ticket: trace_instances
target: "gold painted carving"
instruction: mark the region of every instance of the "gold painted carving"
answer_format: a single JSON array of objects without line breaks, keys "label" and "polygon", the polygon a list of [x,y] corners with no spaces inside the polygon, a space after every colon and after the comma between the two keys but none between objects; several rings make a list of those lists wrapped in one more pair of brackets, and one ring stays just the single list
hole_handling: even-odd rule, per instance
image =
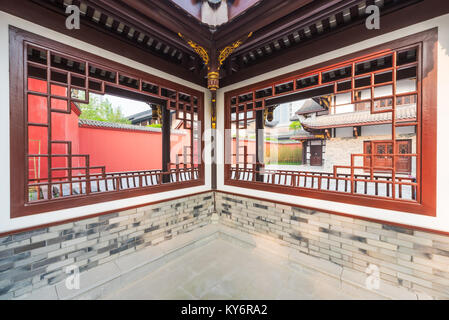
[{"label": "gold painted carving", "polygon": [[[186,40],[188,45],[199,55],[205,64],[208,68],[209,70],[209,64],[210,60],[209,55],[206,49],[205,49],[201,46],[191,40]],[[185,39],[183,35],[180,33],[177,34],[183,39]]]},{"label": "gold painted carving", "polygon": [[242,39],[238,40],[237,41],[221,50],[219,54],[218,60],[219,64],[217,68],[214,64],[212,64],[215,70],[211,70],[209,53],[206,49],[191,40],[187,39],[180,33],[178,33],[179,37],[185,40],[190,47],[199,55],[207,67],[209,71],[207,78],[208,78],[208,88],[213,91],[217,90],[219,87],[219,72],[221,67],[226,59],[239,47],[240,47],[247,38],[251,37],[253,33],[252,32],[248,34],[246,39]]},{"label": "gold painted carving", "polygon": [[[244,40],[241,39],[239,40],[228,46],[227,46],[219,52],[219,65],[218,70],[222,66],[225,60],[238,48],[242,45]],[[247,38],[251,37],[253,33],[252,32],[248,34]]]}]

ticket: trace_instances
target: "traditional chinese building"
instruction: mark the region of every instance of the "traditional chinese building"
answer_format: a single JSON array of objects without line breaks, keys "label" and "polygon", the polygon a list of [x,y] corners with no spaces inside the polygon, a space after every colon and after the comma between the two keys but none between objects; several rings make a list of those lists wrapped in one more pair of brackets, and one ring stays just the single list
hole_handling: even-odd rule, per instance
[{"label": "traditional chinese building", "polygon": [[169,0],[17,0],[0,2],[0,167],[3,182],[0,186],[0,300],[27,299],[449,299],[449,215],[448,211],[449,169],[447,165],[449,127],[445,123],[449,116],[445,102],[449,100],[449,2],[433,0],[239,0]]}]

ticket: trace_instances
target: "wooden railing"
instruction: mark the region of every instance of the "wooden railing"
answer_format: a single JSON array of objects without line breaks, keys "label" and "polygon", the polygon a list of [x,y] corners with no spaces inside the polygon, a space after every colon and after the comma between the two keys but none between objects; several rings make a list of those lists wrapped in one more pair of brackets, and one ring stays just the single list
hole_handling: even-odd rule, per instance
[{"label": "wooden railing", "polygon": [[231,179],[241,181],[255,182],[268,184],[320,190],[340,192],[409,200],[417,200],[417,195],[418,185],[415,178],[395,176],[394,182],[392,176],[382,175],[357,174],[329,172],[318,172],[264,169],[256,170],[255,164],[248,167],[231,167]]},{"label": "wooden railing", "polygon": [[[186,167],[178,165],[166,172],[159,170],[135,171],[109,173],[105,173],[104,167],[91,167],[87,175],[68,176],[53,178],[51,183],[53,198],[58,198],[71,196],[92,194],[149,187],[169,183],[178,183],[195,180],[199,179],[199,167]],[[30,189],[35,189],[37,193],[37,200],[45,200],[46,188],[48,188],[48,182],[36,179],[29,179],[29,185]],[[95,170],[101,170],[97,173],[93,172]],[[164,176],[169,178],[163,179]]]}]

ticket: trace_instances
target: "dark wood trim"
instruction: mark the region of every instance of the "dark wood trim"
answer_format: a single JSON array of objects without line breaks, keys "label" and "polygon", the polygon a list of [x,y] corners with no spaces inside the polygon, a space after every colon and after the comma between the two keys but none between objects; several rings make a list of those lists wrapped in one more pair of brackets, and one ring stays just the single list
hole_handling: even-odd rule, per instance
[{"label": "dark wood trim", "polygon": [[267,43],[280,39],[291,34],[295,31],[303,28],[332,15],[352,6],[360,2],[359,0],[348,0],[344,1],[340,0],[314,0],[316,1],[309,2],[295,11],[291,11],[281,19],[272,23],[268,24],[262,28],[254,32],[252,37],[240,47],[236,50],[237,54],[245,53],[256,48],[261,48]]},{"label": "dark wood trim", "polygon": [[216,106],[217,94],[216,90],[212,90],[214,91],[211,91],[211,118],[215,117],[215,119],[210,119],[212,120],[210,121],[215,120],[215,128],[210,129],[211,135],[211,161],[212,159],[211,166],[211,186],[212,190],[216,190],[217,188],[217,127],[216,129],[217,123],[217,119],[216,117],[217,113]]},{"label": "dark wood trim", "polygon": [[437,33],[437,27],[429,30],[421,32],[391,41],[365,49],[358,51],[326,61],[299,69],[268,79],[225,92],[225,95],[234,96],[241,93],[250,92],[255,88],[259,88],[270,87],[270,84],[275,83],[281,83],[287,81],[284,79],[290,79],[306,73],[318,72],[322,70],[331,68],[335,65],[342,64],[340,63],[348,64],[356,60],[369,56],[374,53],[380,53],[384,51],[394,50],[408,45],[412,43],[423,41],[427,38],[426,36],[432,33]]},{"label": "dark wood trim", "polygon": [[139,28],[143,28],[150,34],[158,37],[169,43],[176,43],[176,45],[187,49],[189,46],[176,34],[179,32],[183,33],[196,42],[205,46],[210,46],[213,44],[208,40],[210,33],[206,27],[201,25],[194,19],[189,19],[188,15],[183,15],[174,8],[169,11],[157,8],[154,6],[169,7],[172,5],[163,1],[155,1],[147,0],[148,4],[142,3],[143,1],[136,2],[132,0],[117,1],[103,0],[85,0],[88,5],[103,12],[107,12],[109,16],[125,19],[130,22],[136,24]]},{"label": "dark wood trim", "polygon": [[24,191],[26,188],[25,184],[27,177],[27,173],[24,148],[27,144],[25,133],[25,121],[26,117],[24,107],[24,102],[25,82],[24,75],[25,57],[23,45],[23,37],[18,33],[9,31],[9,56],[10,70],[9,74],[10,92],[10,191],[11,195],[10,216],[13,217],[24,208]]},{"label": "dark wood trim", "polygon": [[124,39],[113,36],[99,29],[89,25],[83,24],[80,30],[67,30],[65,27],[65,16],[50,10],[29,0],[18,0],[14,1],[3,1],[1,5],[1,10],[10,14],[24,19],[55,31],[109,51],[132,60],[168,73],[191,82],[202,86],[206,86],[206,80],[200,78],[195,74],[186,69],[181,65],[176,65],[131,44],[124,41]]},{"label": "dark wood trim", "polygon": [[[258,49],[270,39],[279,39],[288,32],[293,32],[304,24],[322,19],[325,14],[329,15],[339,9],[346,8],[354,5],[357,0],[308,0],[262,1],[228,23],[218,27],[216,33],[211,33],[206,25],[200,23],[194,18],[188,16],[169,1],[145,0],[146,1],[128,0],[119,1],[113,6],[106,0],[87,0],[95,8],[100,8],[112,16],[122,18],[137,30],[151,34],[173,48],[181,48],[185,55],[197,56],[176,34],[181,32],[211,52],[216,52],[250,32],[254,32],[253,36],[233,53],[226,66],[233,64],[241,65],[242,52]],[[383,12],[381,30],[366,30],[362,18],[324,34],[281,49],[261,59],[257,59],[255,63],[238,67],[238,73],[226,72],[220,86],[224,87],[294,63],[417,23],[449,12],[449,2],[437,0],[410,0],[400,2]],[[207,68],[201,69],[202,65],[188,59],[173,62],[156,52],[152,52],[133,39],[114,34],[91,21],[83,21],[82,30],[66,30],[65,25],[65,15],[44,0],[3,1],[1,10],[94,45],[99,46],[98,39],[102,39],[100,47],[200,85],[206,87],[205,73]],[[237,57],[237,62],[232,61],[232,57]],[[194,65],[195,71],[189,71]]]},{"label": "dark wood trim", "polygon": [[[162,172],[168,172],[171,159],[170,151],[171,149],[171,141],[170,137],[171,127],[171,114],[170,110],[168,110],[166,106],[161,106],[162,110],[162,167]],[[170,176],[165,174],[162,178],[164,183],[170,182]],[[169,123],[169,126],[163,125]]]},{"label": "dark wood trim", "polygon": [[333,210],[319,208],[300,205],[294,203],[288,202],[284,202],[276,200],[266,198],[262,198],[249,195],[244,195],[227,191],[219,190],[217,192],[230,195],[254,200],[264,202],[268,202],[288,206],[307,209],[340,216],[356,219],[382,224],[400,227],[425,232],[446,236],[449,236],[449,232],[432,229],[426,228],[410,225],[397,223],[389,221],[364,217],[340,212]]},{"label": "dark wood trim", "polygon": [[186,86],[148,73],[128,66],[123,64],[97,55],[56,41],[21,29],[10,25],[10,32],[17,34],[14,38],[20,39],[19,42],[25,40],[31,43],[39,44],[53,50],[60,51],[73,56],[81,56],[84,60],[88,60],[104,66],[115,71],[118,71],[126,75],[144,78],[149,82],[154,82],[164,87],[175,89],[187,94],[191,94],[202,98],[202,103],[204,100],[204,92],[193,89],[189,86]]},{"label": "dark wood trim", "polygon": [[424,0],[417,3],[384,15],[381,17],[381,28],[378,30],[367,30],[364,23],[359,22],[355,25],[351,25],[338,29],[335,33],[325,34],[301,45],[282,50],[278,53],[261,60],[253,65],[240,69],[238,72],[221,80],[221,86],[222,88],[277,69],[335,50],[403,28],[407,27],[426,20],[449,13],[449,2],[444,2],[437,0]]},{"label": "dark wood trim", "polygon": [[[411,45],[422,44],[422,75],[418,74],[418,88],[422,93],[422,101],[418,101],[418,105],[422,105],[421,112],[418,116],[425,131],[417,133],[418,138],[422,133],[421,144],[418,143],[418,151],[421,147],[422,167],[417,168],[417,175],[421,182],[421,203],[414,203],[406,201],[398,201],[359,195],[350,195],[339,192],[315,190],[254,182],[231,180],[231,165],[227,162],[226,155],[224,159],[225,167],[225,185],[228,185],[277,193],[281,193],[366,206],[413,213],[436,217],[436,175],[437,117],[437,59],[438,29],[434,28],[429,30],[422,32],[344,56],[267,80],[230,91],[225,93],[225,129],[231,129],[230,116],[231,98],[254,90],[259,88],[270,87],[275,83],[283,83],[312,71],[316,72],[326,69],[331,69],[340,63],[349,63],[374,53],[379,53],[397,49]],[[423,170],[427,174],[422,174]]]},{"label": "dark wood trim", "polygon": [[[313,35],[317,33],[315,22],[320,21],[330,23],[325,19],[333,15],[337,15],[345,10],[353,10],[361,2],[358,0],[350,0],[346,1],[336,0],[319,0],[313,2],[297,11],[286,16],[281,21],[269,25],[258,31],[246,42],[236,50],[236,54],[240,54],[262,47],[269,42],[275,41],[284,37],[287,37],[297,30],[303,30],[304,27],[316,28],[311,31]],[[394,11],[399,10],[403,7],[413,5],[413,2],[418,2],[422,0],[405,0],[397,1],[393,7],[388,9],[384,8],[381,11],[381,20],[385,14]],[[359,17],[348,23],[337,28],[347,28],[361,23],[364,19]],[[301,35],[305,38],[305,33]]]},{"label": "dark wood trim", "polygon": [[[25,148],[26,144],[25,129],[25,88],[24,67],[25,60],[24,47],[25,41],[74,56],[82,57],[86,61],[93,62],[98,65],[106,66],[110,69],[121,72],[127,75],[136,77],[152,83],[198,97],[199,115],[200,122],[204,124],[204,93],[176,83],[146,73],[98,56],[16,28],[10,26],[10,123],[11,199],[11,218],[15,218],[40,213],[70,208],[103,202],[110,201],[161,192],[204,185],[204,164],[200,163],[199,179],[194,181],[179,182],[147,187],[135,190],[129,189],[99,194],[95,194],[57,199],[44,203],[25,204],[24,193],[26,189],[27,173],[25,159]],[[204,150],[204,143],[201,144]]]},{"label": "dark wood trim", "polygon": [[[256,151],[257,149],[256,158],[256,171],[260,171],[261,167],[260,163],[263,163],[265,152],[265,144],[264,137],[262,137],[258,129],[257,128],[264,128],[265,125],[264,110],[257,110],[256,113],[255,121],[256,121]],[[264,176],[257,172],[256,177],[256,181],[259,181],[263,182],[263,177]]]},{"label": "dark wood trim", "polygon": [[[214,47],[212,39],[213,35],[209,30],[208,26],[199,22],[198,20],[188,16],[176,8],[175,4],[170,1],[150,0],[122,0],[128,7],[132,7],[137,12],[147,18],[146,20],[152,20],[165,27],[171,30],[176,35],[179,31],[188,37],[188,38],[205,47],[210,48]],[[110,0],[89,0],[97,2],[110,3]],[[123,6],[117,9],[122,12],[130,12]],[[115,2],[113,6],[116,6]]]},{"label": "dark wood trim", "polygon": [[[263,1],[258,5],[250,8],[243,14],[232,20],[232,22],[220,26],[214,35],[214,39],[216,42],[216,48],[222,48],[242,37],[246,35],[250,32],[254,32],[267,26],[271,26],[283,24],[289,14],[310,4],[315,1],[309,0],[285,0],[281,1]],[[319,0],[321,4],[331,1],[328,0]],[[332,3],[337,2],[341,2],[342,0],[332,0]],[[349,0],[344,0],[346,2]]]}]

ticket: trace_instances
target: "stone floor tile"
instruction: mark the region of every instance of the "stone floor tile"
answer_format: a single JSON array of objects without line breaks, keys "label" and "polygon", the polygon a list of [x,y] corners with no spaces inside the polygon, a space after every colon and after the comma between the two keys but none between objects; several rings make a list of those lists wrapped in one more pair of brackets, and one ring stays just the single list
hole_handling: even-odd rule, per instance
[{"label": "stone floor tile", "polygon": [[191,300],[199,299],[208,300],[233,300],[237,299],[250,300],[278,299],[287,300],[335,299],[339,300],[348,299],[376,299],[381,297],[362,289],[352,290],[348,287],[342,288],[338,279],[330,277],[313,269],[299,268],[288,263],[278,256],[263,253],[250,246],[241,246],[223,239],[216,239],[200,248],[196,248],[163,265],[155,271],[150,272],[147,276],[110,295],[105,299],[148,299]]}]

